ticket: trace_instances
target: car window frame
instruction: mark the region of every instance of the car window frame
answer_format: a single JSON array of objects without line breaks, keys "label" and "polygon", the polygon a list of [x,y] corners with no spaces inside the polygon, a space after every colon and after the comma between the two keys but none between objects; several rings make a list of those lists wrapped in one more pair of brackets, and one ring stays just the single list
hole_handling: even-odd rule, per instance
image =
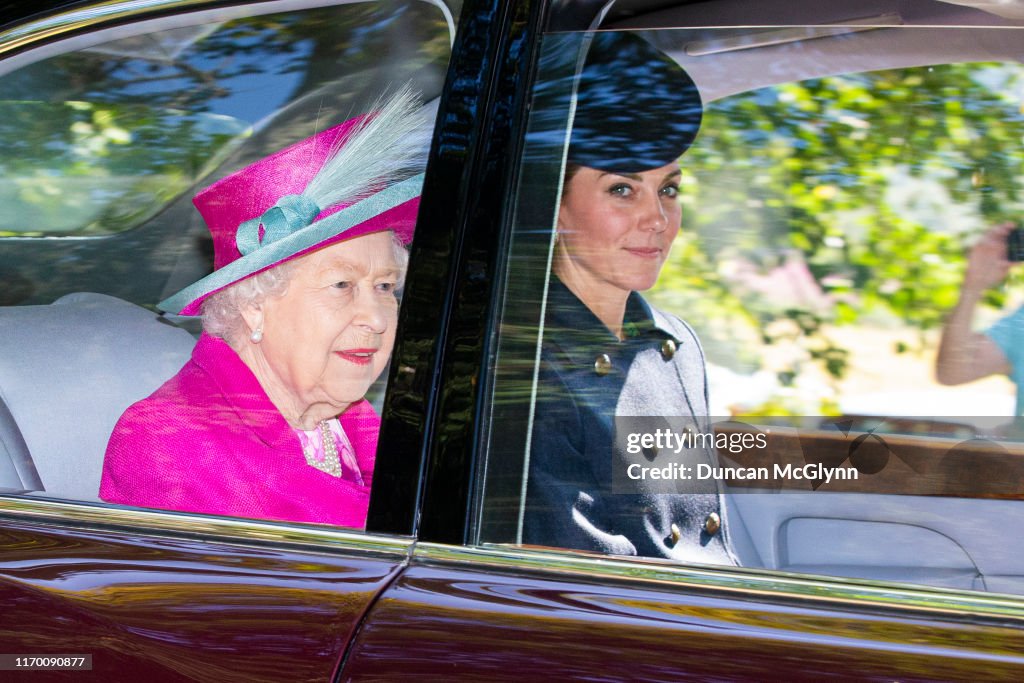
[{"label": "car window frame", "polygon": [[[368,516],[367,529],[410,534],[425,540],[460,545],[469,541],[469,508],[473,486],[484,384],[479,363],[492,342],[486,321],[495,307],[494,273],[504,248],[512,193],[519,169],[506,161],[517,157],[526,120],[527,95],[535,58],[536,39],[549,5],[546,0],[466,2],[437,119],[444,122],[435,133],[420,209],[417,238],[411,252],[406,287],[384,405],[377,468]],[[432,302],[443,301],[441,311],[429,310]],[[423,377],[423,367],[434,367],[430,377]],[[451,225],[450,233],[433,228]]]}]

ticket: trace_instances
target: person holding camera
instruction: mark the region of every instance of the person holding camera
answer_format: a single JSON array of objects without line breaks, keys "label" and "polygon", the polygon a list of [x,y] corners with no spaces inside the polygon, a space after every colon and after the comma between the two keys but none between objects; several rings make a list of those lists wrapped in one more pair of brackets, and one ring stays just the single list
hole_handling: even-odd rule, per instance
[{"label": "person holding camera", "polygon": [[1005,223],[989,229],[972,249],[969,255],[960,299],[945,322],[936,362],[936,378],[943,385],[957,385],[973,381],[993,374],[1007,374],[1017,386],[1015,415],[1020,416],[1024,411],[1024,329],[1024,306],[1005,316],[984,332],[972,331],[972,323],[975,310],[986,290],[999,284],[1005,279],[1012,264],[1008,247],[1015,224]]}]

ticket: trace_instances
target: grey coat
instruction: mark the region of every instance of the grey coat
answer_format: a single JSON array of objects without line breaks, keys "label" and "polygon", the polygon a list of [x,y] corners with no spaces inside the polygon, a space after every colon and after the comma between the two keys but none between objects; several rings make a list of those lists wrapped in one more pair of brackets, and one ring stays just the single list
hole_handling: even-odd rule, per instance
[{"label": "grey coat", "polygon": [[[598,551],[612,554],[662,557],[688,562],[736,564],[722,522],[721,497],[713,484],[695,492],[667,494],[649,481],[634,481],[622,476],[629,462],[637,461],[615,445],[615,416],[677,416],[696,421],[707,429],[708,395],[703,352],[694,331],[681,319],[653,309],[635,292],[628,299],[624,322],[625,340],[619,342],[584,304],[553,276],[549,291],[529,460],[527,498],[522,537],[523,543]],[[700,450],[676,455],[690,462],[713,460],[714,453]],[[665,457],[648,453],[648,460],[666,462]]]}]

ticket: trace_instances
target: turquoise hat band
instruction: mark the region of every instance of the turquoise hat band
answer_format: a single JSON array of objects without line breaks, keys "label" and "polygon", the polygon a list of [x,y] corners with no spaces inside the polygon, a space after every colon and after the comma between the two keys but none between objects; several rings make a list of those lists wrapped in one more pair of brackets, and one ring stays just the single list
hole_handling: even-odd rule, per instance
[{"label": "turquoise hat band", "polygon": [[259,217],[243,222],[236,231],[236,245],[241,256],[248,255],[262,246],[286,237],[312,224],[322,210],[310,199],[300,194],[284,195],[269,209]]},{"label": "turquoise hat band", "polygon": [[253,248],[250,239],[245,246],[252,248],[246,255],[231,262],[159,303],[157,307],[167,312],[185,315],[198,315],[197,304],[208,295],[291,258],[318,245],[332,240],[378,216],[416,198],[421,194],[424,175],[422,173],[392,185],[354,204],[309,225],[293,224],[298,229],[285,236],[275,235],[276,239],[263,241]]}]

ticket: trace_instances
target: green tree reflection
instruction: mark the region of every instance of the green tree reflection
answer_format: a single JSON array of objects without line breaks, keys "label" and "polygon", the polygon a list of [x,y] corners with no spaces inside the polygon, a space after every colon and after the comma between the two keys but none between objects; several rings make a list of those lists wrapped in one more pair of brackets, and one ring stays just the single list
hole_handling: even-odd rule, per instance
[{"label": "green tree reflection", "polygon": [[[741,363],[756,367],[761,349],[787,336],[800,339],[813,359],[835,380],[845,376],[847,350],[830,340],[824,327],[853,324],[870,315],[894,315],[907,326],[920,332],[937,327],[958,296],[967,245],[991,222],[1020,219],[1020,192],[1016,183],[1024,172],[1021,142],[1024,137],[1024,71],[1016,64],[976,63],[907,68],[823,78],[771,87],[727,98],[709,105],[697,144],[683,157],[684,232],[652,298],[697,324],[706,343],[728,345]],[[813,306],[737,286],[737,263],[755,273],[765,273],[795,262],[819,289],[821,305]],[[736,344],[736,326],[756,331],[757,343]],[[1000,307],[1005,296],[995,291],[987,303]]]}]

